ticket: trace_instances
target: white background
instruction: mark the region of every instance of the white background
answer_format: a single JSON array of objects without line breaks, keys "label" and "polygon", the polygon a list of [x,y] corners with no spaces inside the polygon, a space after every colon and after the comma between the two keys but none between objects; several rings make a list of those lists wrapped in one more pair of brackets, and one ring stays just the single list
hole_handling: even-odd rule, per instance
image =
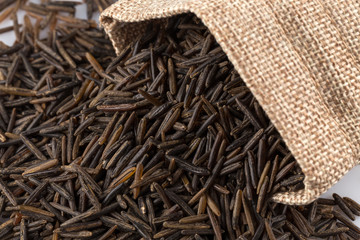
[{"label": "white background", "polygon": [[[357,166],[347,174],[335,185],[327,192],[321,197],[331,198],[332,193],[337,193],[341,196],[346,196],[351,198],[360,203],[360,166]],[[10,46],[15,40],[15,36],[13,32],[7,32],[9,33],[0,34],[0,40]],[[77,6],[76,15],[77,18],[86,18],[86,8],[85,4],[80,4],[82,5]],[[1,23],[0,24],[0,29],[12,25],[12,21],[8,19]],[[19,23],[22,23],[23,17],[25,13],[23,11],[19,11],[18,15],[18,19]],[[360,227],[360,217],[357,217],[355,223]],[[39,3],[39,0],[32,0],[29,2]],[[94,19],[98,21],[98,15],[94,15]],[[78,1],[81,2],[81,0]]]}]

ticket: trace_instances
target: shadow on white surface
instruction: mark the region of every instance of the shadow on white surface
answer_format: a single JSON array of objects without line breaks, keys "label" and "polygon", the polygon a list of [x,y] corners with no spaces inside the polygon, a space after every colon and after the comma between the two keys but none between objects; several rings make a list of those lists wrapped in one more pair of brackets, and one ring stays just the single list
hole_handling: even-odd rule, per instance
[{"label": "shadow on white surface", "polygon": [[[349,197],[358,202],[360,202],[360,166],[356,166],[351,170],[336,184],[320,197],[328,198],[332,198],[332,193],[336,193],[343,197]],[[356,217],[356,219],[354,223],[358,226],[360,226],[360,217]]]}]

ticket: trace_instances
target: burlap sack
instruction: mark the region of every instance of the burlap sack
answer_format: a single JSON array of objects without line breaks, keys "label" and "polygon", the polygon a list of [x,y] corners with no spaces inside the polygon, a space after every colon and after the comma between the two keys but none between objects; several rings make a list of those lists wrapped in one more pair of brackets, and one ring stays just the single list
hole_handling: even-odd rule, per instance
[{"label": "burlap sack", "polygon": [[117,52],[128,42],[144,31],[145,20],[162,18],[186,12],[195,13],[210,30],[284,139],[287,145],[299,163],[305,175],[305,189],[301,191],[275,195],[273,200],[289,204],[305,204],[311,202],[333,185],[357,163],[359,158],[360,122],[360,76],[359,72],[360,52],[360,2],[353,0],[326,0],[322,1],[290,0],[279,1],[247,0],[121,0],[103,12],[100,19],[102,24],[109,35]]}]

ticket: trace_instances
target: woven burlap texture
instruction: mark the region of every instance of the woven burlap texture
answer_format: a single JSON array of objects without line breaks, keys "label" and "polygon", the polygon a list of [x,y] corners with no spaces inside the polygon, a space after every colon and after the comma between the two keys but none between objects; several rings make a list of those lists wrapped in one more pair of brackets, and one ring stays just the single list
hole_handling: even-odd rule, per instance
[{"label": "woven burlap texture", "polygon": [[307,1],[302,0],[267,1],[231,0],[121,0],[104,11],[100,19],[118,54],[129,41],[134,39],[145,30],[146,20],[163,18],[182,13],[191,12],[197,15],[209,29],[280,133],[305,174],[305,190],[274,195],[273,200],[289,204],[306,204],[316,199],[358,163],[360,134],[360,74],[359,70],[360,54],[360,5],[358,1],[342,0]]}]

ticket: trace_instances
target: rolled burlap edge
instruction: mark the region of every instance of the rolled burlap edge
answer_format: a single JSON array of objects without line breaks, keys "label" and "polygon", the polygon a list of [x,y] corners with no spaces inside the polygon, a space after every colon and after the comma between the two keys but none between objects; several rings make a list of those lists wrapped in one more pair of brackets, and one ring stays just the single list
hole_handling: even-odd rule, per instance
[{"label": "rolled burlap edge", "polygon": [[190,0],[124,0],[116,3],[104,11],[100,17],[100,22],[109,36],[118,55],[124,46],[145,31],[146,20],[163,18],[187,12],[192,12],[200,18],[209,29],[247,85],[263,108],[281,135],[305,174],[304,184],[305,188],[300,191],[275,194],[272,199],[277,202],[297,205],[310,203],[331,187],[357,163],[357,149],[352,139],[344,130],[319,91],[319,79],[314,78],[314,74],[305,66],[299,54],[288,39],[271,6],[268,1],[254,1],[206,0],[202,1]]}]

